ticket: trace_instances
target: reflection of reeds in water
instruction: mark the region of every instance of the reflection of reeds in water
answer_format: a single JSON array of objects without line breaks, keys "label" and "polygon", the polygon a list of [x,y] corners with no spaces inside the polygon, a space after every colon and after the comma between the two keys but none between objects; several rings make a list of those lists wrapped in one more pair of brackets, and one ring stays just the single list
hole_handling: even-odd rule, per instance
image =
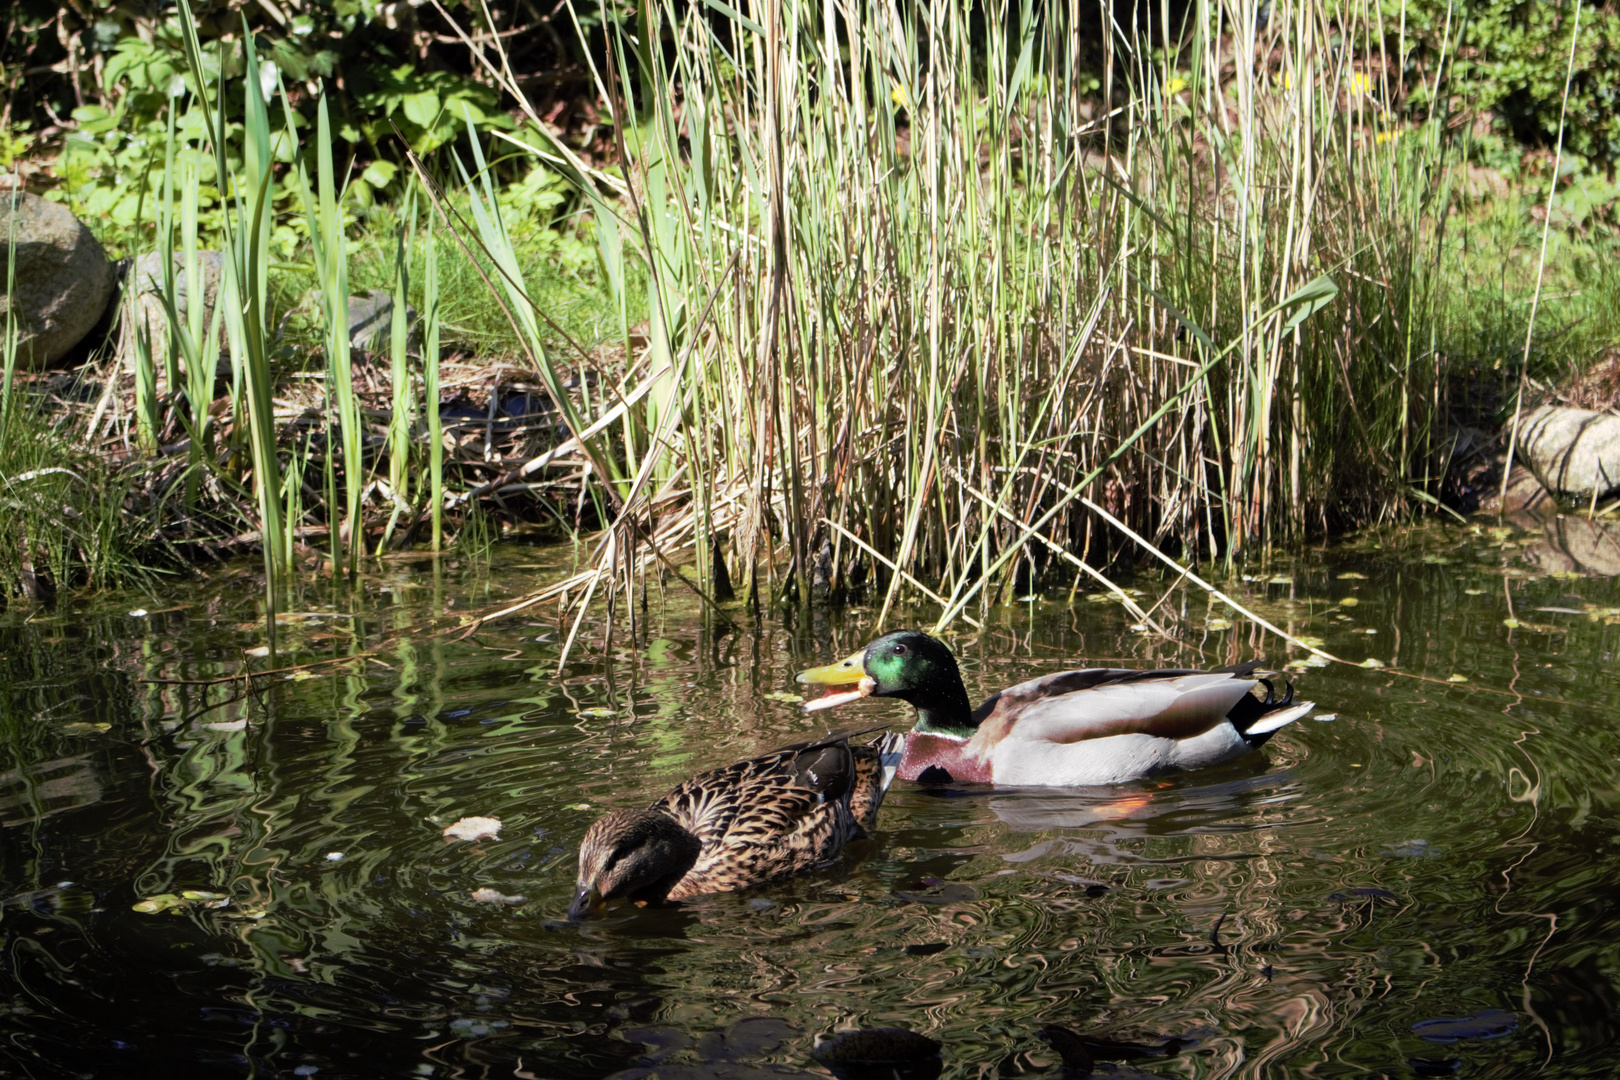
[{"label": "reflection of reeds in water", "polygon": [[[174,954],[175,970],[193,971],[205,951],[241,969],[264,1016],[318,1016],[359,1041],[383,1015],[417,1045],[463,1014],[511,1023],[537,1042],[529,1071],[568,1076],[549,1046],[586,1047],[581,1021],[635,1048],[634,1032],[651,1026],[682,1037],[667,1072],[709,1052],[705,1031],[769,1013],[790,1027],[790,1042],[769,1061],[797,1066],[820,1029],[896,1024],[943,1039],[950,1069],[1036,1051],[1042,1024],[1147,1044],[1196,1039],[1176,1060],[1128,1062],[1148,1075],[1247,1075],[1386,1069],[1397,1054],[1536,1064],[1543,1049],[1517,1001],[1528,960],[1548,931],[1542,910],[1561,920],[1530,975],[1536,1004],[1566,1047],[1607,1053],[1612,1027],[1612,829],[1600,811],[1612,797],[1618,734],[1590,721],[1616,681],[1600,660],[1613,632],[1573,615],[1567,643],[1498,647],[1501,664],[1519,664],[1548,801],[1565,809],[1524,837],[1526,810],[1502,784],[1528,716],[1498,712],[1500,702],[1356,671],[1311,672],[1312,696],[1346,710],[1348,723],[1295,725],[1247,765],[1095,792],[896,788],[872,840],[828,869],[750,893],[710,896],[675,911],[628,911],[586,932],[545,925],[567,905],[578,836],[602,808],[632,805],[684,772],[787,738],[805,722],[789,705],[760,700],[761,686],[787,686],[801,636],[778,626],[727,631],[722,655],[689,604],[613,669],[617,688],[586,658],[553,675],[560,637],[510,622],[464,642],[405,635],[372,665],[293,683],[199,716],[238,688],[169,685],[145,698],[106,693],[76,706],[85,661],[51,640],[57,630],[33,623],[5,649],[18,670],[39,672],[1,716],[29,761],[57,762],[63,722],[102,718],[118,725],[91,760],[119,832],[87,814],[53,814],[36,842],[74,853],[74,879],[126,883],[87,926],[113,943],[177,930],[207,944]],[[1171,646],[1130,634],[1119,616],[1099,609],[1082,635],[1053,606],[982,634],[971,675],[1004,686],[1052,657],[1111,655],[1134,665]],[[239,668],[219,656],[254,633],[185,585],[167,628],[118,653],[112,672],[200,679]],[[1376,574],[1368,593],[1406,601],[1395,618],[1417,650],[1442,640],[1478,643],[1467,631],[1490,601],[1445,593],[1465,571],[1454,565],[1428,570],[1433,592],[1416,589],[1406,568]],[[287,650],[355,652],[364,626],[403,634],[426,613],[428,586],[411,601],[356,594],[353,621],[284,613]],[[1492,1008],[1519,1009],[1521,1036],[1438,1048],[1410,1033],[1413,1022]],[[230,894],[231,905],[183,919],[130,913],[128,901],[187,888]],[[86,975],[129,960],[127,951],[86,949],[49,999],[58,1010],[107,984]],[[469,812],[494,813],[510,826],[489,846],[445,846],[439,827]],[[1541,660],[1580,658],[1583,706],[1549,700],[1578,676],[1542,667]],[[514,908],[474,905],[468,890],[484,884],[531,900]],[[1299,566],[1300,589],[1332,588],[1337,567]],[[219,984],[180,984],[178,1001],[217,1004]],[[122,613],[94,626],[100,642],[131,633]],[[332,1034],[289,1028],[300,1050]],[[65,958],[61,933],[32,947]],[[413,576],[401,570],[388,582],[409,598]],[[34,821],[37,802],[5,808]],[[580,632],[604,633],[599,614]]]}]

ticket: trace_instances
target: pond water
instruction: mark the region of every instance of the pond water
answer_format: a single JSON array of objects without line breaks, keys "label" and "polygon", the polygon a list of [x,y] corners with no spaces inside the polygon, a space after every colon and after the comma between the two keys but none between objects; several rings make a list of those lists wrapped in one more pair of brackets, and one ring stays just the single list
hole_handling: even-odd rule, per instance
[{"label": "pond water", "polygon": [[[604,809],[643,804],[689,775],[826,729],[793,702],[793,671],[842,656],[874,634],[875,604],[715,624],[679,585],[650,586],[634,626],[587,621],[563,670],[556,663],[569,627],[541,608],[490,625],[468,640],[433,632],[435,616],[495,608],[557,572],[557,552],[501,548],[490,565],[418,559],[392,563],[338,598],[311,587],[282,621],[281,665],[375,650],[368,658],[281,676],[247,698],[219,678],[269,661],[243,655],[264,642],[250,567],[164,589],[0,614],[0,1074],[21,1076],[730,1077],[830,1075],[810,1054],[817,1036],[845,1029],[899,1026],[940,1040],[946,1077],[1059,1075],[1060,1057],[1037,1033],[1048,1024],[1162,1055],[1098,1062],[1099,1075],[1181,1077],[1308,1075],[1611,1076],[1620,1022],[1620,578],[1588,576],[1533,530],[1429,527],[1308,553],[1227,585],[1265,616],[1347,658],[1389,667],[1302,666],[1305,657],[1193,589],[1177,588],[1156,612],[1178,639],[1137,632],[1113,604],[1059,593],[1013,603],[949,634],[975,696],[1066,666],[1219,665],[1257,657],[1284,666],[1329,722],[1299,721],[1239,765],[1104,790],[895,786],[877,832],[829,869],[774,886],[567,924],[578,836]],[[498,839],[447,843],[442,828],[468,814],[499,818]],[[905,705],[868,702],[833,715],[910,724]],[[1141,573],[1130,584],[1150,604],[1173,582]],[[888,625],[927,625],[929,611],[894,615]]]}]

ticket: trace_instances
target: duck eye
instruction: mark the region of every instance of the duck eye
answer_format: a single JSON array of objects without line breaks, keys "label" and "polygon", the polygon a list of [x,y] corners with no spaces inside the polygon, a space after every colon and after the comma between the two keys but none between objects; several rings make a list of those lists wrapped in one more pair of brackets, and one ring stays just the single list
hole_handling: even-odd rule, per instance
[{"label": "duck eye", "polygon": [[897,644],[893,646],[892,651],[894,655],[905,655],[907,651],[907,647],[903,644]]}]

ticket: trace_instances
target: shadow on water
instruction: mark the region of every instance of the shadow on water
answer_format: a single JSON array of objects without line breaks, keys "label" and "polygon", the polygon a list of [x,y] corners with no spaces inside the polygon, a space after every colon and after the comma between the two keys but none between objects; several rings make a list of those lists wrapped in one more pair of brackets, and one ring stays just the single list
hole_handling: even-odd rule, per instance
[{"label": "shadow on water", "polygon": [[[282,620],[282,663],[334,659],[386,641],[375,655],[268,680],[249,695],[231,680],[263,640],[250,579],[225,577],[152,597],[103,597],[88,611],[0,615],[0,1075],[619,1076],[1039,1075],[1190,1076],[1341,1075],[1608,1076],[1620,994],[1620,674],[1620,584],[1548,555],[1548,525],[1390,533],[1303,557],[1238,586],[1264,616],[1344,657],[1387,668],[1318,667],[1194,593],[1178,589],[1159,610],[1178,631],[1174,642],[1134,634],[1109,604],[1055,597],[993,613],[984,631],[952,637],[973,694],[1077,663],[1215,665],[1261,656],[1291,676],[1332,722],[1296,722],[1254,757],[1226,768],[1105,789],[896,788],[878,832],[821,874],[660,910],[619,908],[583,925],[565,922],[578,836],[605,809],[643,803],[685,775],[819,731],[793,700],[792,671],[846,653],[873,633],[866,606],[714,633],[682,595],[652,593],[635,642],[618,635],[604,656],[601,625],[558,673],[563,627],[541,617],[497,623],[464,642],[419,631],[430,617],[501,604],[556,568],[532,551],[499,551],[492,569],[400,563],[336,599],[313,587]],[[443,827],[469,814],[500,818],[497,838],[447,843]],[[881,1058],[893,1027],[941,1042],[897,1063]],[[907,723],[903,707],[868,701],[860,718]],[[1150,603],[1171,583],[1136,581]]]}]

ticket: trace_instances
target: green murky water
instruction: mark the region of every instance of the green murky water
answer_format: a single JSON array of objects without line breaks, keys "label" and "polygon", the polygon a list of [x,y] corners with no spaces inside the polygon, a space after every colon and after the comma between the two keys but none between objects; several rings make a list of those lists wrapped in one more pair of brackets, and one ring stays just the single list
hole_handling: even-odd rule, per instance
[{"label": "green murky water", "polygon": [[[402,562],[368,580],[360,598],[297,597],[281,662],[329,658],[392,637],[373,659],[284,679],[249,697],[208,681],[238,670],[261,639],[249,576],[183,585],[164,595],[98,598],[79,611],[0,613],[0,1074],[24,1076],[828,1076],[809,1054],[819,1032],[896,1024],[941,1039],[947,1077],[1057,1075],[1058,1058],[1035,1034],[1045,1024],[1152,1045],[1178,1039],[1178,1055],[1097,1067],[1121,1076],[1614,1075],[1620,987],[1620,578],[1586,576],[1620,540],[1449,527],[1312,553],[1233,586],[1264,615],[1348,658],[1392,668],[1298,667],[1297,684],[1334,722],[1297,722],[1245,764],[1112,790],[895,789],[876,836],[827,871],[767,889],[565,924],[578,835],[605,808],[644,802],[684,776],[820,730],[788,700],[793,670],[841,655],[872,634],[873,609],[788,614],[725,630],[707,624],[681,589],[651,590],[631,641],[624,621],[606,653],[599,622],[559,675],[556,660],[568,626],[516,616],[464,642],[415,630],[434,614],[497,606],[546,574],[533,550],[498,553],[489,587],[480,568]],[[1137,665],[1304,659],[1185,588],[1155,611],[1181,635],[1175,643],[1136,632],[1112,604],[1058,596],[1008,605],[981,630],[952,635],[974,694],[1082,662]],[[498,840],[447,844],[442,827],[474,813],[503,821]],[[869,704],[861,716],[907,722],[902,705]],[[1132,583],[1151,604],[1169,583],[1145,574]],[[477,902],[479,887],[522,902]]]}]

